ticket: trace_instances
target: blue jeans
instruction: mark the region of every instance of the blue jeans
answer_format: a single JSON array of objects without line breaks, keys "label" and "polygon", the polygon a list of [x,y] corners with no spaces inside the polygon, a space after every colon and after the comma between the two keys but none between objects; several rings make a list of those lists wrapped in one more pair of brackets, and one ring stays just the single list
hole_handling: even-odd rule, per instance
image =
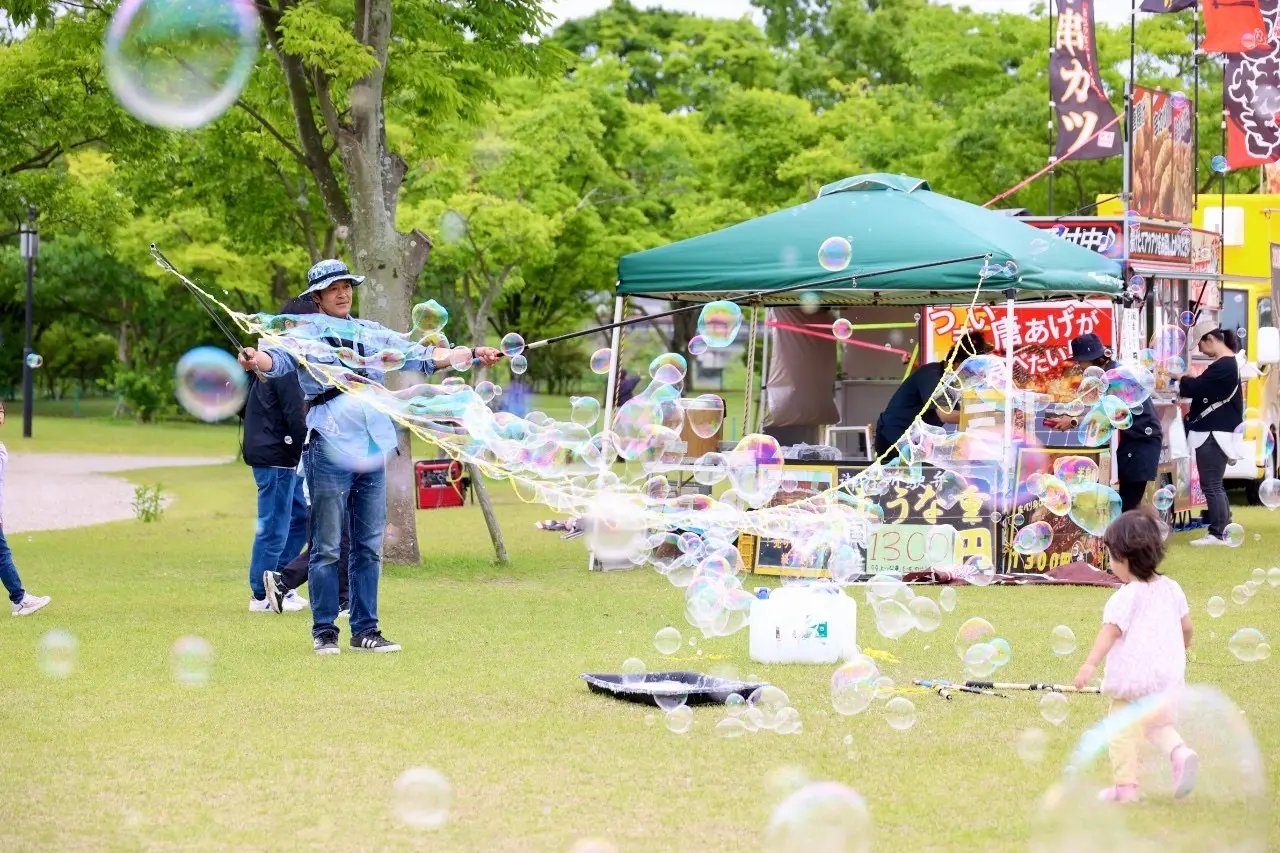
[{"label": "blue jeans", "polygon": [[378,630],[377,603],[386,512],[385,469],[381,465],[369,472],[352,471],[335,462],[325,450],[324,439],[314,435],[304,450],[304,465],[311,499],[310,554],[308,583],[314,636],[336,631],[339,597],[338,566],[344,520],[350,524],[350,551],[348,560],[351,636],[358,637]]},{"label": "blue jeans", "polygon": [[262,577],[265,571],[278,571],[300,554],[307,541],[308,510],[303,491],[303,480],[294,469],[267,467],[253,467],[253,474],[258,490],[257,508],[258,524],[252,551],[249,572],[249,582],[254,597],[260,600],[266,596]]},{"label": "blue jeans", "polygon": [[11,550],[1,528],[0,530],[0,581],[8,593],[11,602],[16,603],[22,601],[25,593],[15,564],[13,560]]}]

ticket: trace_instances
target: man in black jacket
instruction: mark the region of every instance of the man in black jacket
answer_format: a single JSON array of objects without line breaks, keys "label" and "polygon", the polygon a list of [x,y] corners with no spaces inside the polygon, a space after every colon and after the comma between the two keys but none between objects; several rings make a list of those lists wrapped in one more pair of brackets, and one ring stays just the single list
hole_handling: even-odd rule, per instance
[{"label": "man in black jacket", "polygon": [[[266,379],[251,373],[244,413],[243,459],[252,469],[258,492],[258,518],[249,571],[249,581],[253,597],[248,608],[254,612],[270,612],[263,581],[264,572],[280,570],[301,553],[307,541],[308,510],[301,477],[298,472],[306,431],[301,388],[295,375]],[[296,610],[306,605],[295,595],[285,603],[285,609]],[[301,313],[291,299],[281,310],[282,314]]]},{"label": "man in black jacket", "polygon": [[[1162,445],[1162,426],[1153,401],[1143,401],[1140,411],[1134,411],[1132,425],[1120,431],[1117,449],[1118,490],[1124,512],[1139,506],[1150,482],[1156,479],[1160,452]],[[1070,341],[1072,359],[1083,367],[1096,366],[1104,370],[1111,370],[1117,366],[1096,334],[1085,334]],[[1079,427],[1079,418],[1068,415],[1046,418],[1045,423],[1052,428],[1062,430]]]}]

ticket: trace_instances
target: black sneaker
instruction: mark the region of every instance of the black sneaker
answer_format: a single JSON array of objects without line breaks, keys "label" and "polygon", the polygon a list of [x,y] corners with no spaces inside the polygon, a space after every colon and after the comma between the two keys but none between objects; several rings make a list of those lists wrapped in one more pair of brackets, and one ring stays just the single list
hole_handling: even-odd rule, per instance
[{"label": "black sneaker", "polygon": [[340,647],[338,644],[338,636],[336,632],[326,632],[314,638],[313,647],[316,654],[321,655],[332,655],[340,653]]},{"label": "black sneaker", "polygon": [[397,652],[401,650],[401,646],[385,639],[380,632],[375,631],[358,637],[353,636],[350,641],[351,650],[365,651],[379,653]]},{"label": "black sneaker", "polygon": [[284,586],[279,572],[271,571],[263,571],[263,582],[266,594],[266,600],[271,611],[278,614],[282,613],[282,602],[288,591]]}]

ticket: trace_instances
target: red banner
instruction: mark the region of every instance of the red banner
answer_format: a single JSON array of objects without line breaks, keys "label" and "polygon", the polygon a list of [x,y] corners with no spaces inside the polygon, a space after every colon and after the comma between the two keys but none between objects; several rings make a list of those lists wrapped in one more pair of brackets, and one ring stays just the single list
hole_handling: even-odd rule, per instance
[{"label": "red banner", "polygon": [[[1275,121],[1280,111],[1280,40],[1273,40],[1268,47],[1251,52],[1229,54],[1224,70],[1223,100],[1227,118],[1227,157],[1229,168],[1241,168],[1280,160],[1280,129]],[[1269,32],[1275,27],[1280,6],[1280,0],[1262,0],[1262,10]]]},{"label": "red banner", "polygon": [[1116,128],[1101,130],[1116,121],[1116,114],[1099,83],[1095,36],[1093,0],[1057,0],[1058,15],[1049,66],[1051,99],[1054,105],[1058,127],[1055,155],[1056,159],[1099,159],[1119,155],[1121,151],[1121,135]]},{"label": "red banner", "polygon": [[1270,31],[1265,21],[1259,0],[1204,0],[1202,6],[1205,24],[1205,35],[1199,48],[1206,52],[1233,54],[1265,50],[1271,46]]}]

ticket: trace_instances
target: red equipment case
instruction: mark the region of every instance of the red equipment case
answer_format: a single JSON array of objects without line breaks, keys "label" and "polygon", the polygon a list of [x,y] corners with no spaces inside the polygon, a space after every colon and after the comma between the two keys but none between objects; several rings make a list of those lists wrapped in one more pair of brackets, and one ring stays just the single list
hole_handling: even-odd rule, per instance
[{"label": "red equipment case", "polygon": [[420,461],[416,463],[415,468],[418,495],[417,504],[418,509],[426,509],[463,506],[466,488],[463,478],[463,466],[459,461],[446,459],[435,461]]}]

